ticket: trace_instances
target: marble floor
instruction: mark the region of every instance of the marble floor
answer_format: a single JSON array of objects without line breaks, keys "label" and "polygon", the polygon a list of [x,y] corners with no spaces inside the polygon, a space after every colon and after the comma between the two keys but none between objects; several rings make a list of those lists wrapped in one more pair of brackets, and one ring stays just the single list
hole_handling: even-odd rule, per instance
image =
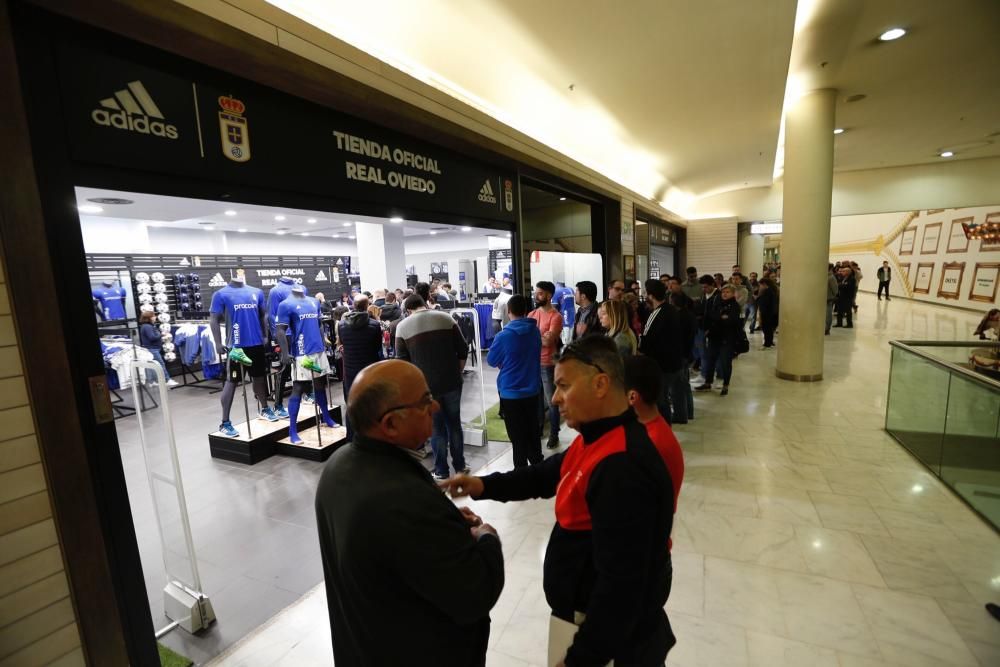
[{"label": "marble floor", "polygon": [[[759,351],[759,333],[752,352],[737,361],[730,395],[697,394],[695,420],[676,429],[685,452],[686,469],[673,536],[674,584],[667,608],[678,642],[668,658],[669,666],[875,666],[1000,665],[1000,625],[984,611],[983,603],[1000,600],[1000,537],[883,431],[891,339],[967,339],[978,319],[975,314],[897,299],[888,304],[863,293],[855,330],[837,329],[826,340],[825,381],[798,385],[774,378],[774,351]],[[506,557],[506,586],[494,611],[488,665],[498,667],[545,666],[548,609],[541,588],[542,557],[553,519],[551,500],[509,504],[473,501],[474,510],[499,529]],[[210,664],[231,666],[332,664],[324,591],[320,585]],[[486,465],[485,471],[508,469],[511,463],[509,451]]]}]

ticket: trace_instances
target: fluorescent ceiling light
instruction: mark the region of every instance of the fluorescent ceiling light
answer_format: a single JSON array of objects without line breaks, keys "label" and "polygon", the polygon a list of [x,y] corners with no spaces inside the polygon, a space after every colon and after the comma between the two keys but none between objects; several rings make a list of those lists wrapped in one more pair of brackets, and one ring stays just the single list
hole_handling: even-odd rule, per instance
[{"label": "fluorescent ceiling light", "polygon": [[235,216],[237,215],[237,211],[233,210],[227,210],[223,213],[228,216]]},{"label": "fluorescent ceiling light", "polygon": [[355,235],[349,235],[348,238],[352,240],[354,240],[356,238]]},{"label": "fluorescent ceiling light", "polygon": [[247,231],[247,229],[245,228],[239,228],[237,231],[240,233],[246,233]]},{"label": "fluorescent ceiling light", "polygon": [[208,225],[204,226],[203,227],[204,231],[212,231],[214,230],[214,226]]},{"label": "fluorescent ceiling light", "polygon": [[401,217],[391,217],[390,220],[391,223],[400,223],[404,221],[405,220]]},{"label": "fluorescent ceiling light", "polygon": [[342,236],[338,233],[332,234],[333,238],[339,238]]},{"label": "fluorescent ceiling light", "polygon": [[562,196],[564,197],[559,197],[559,201],[566,201],[566,197]]},{"label": "fluorescent ceiling light", "polygon": [[437,233],[437,231],[433,230],[429,231],[430,235],[436,235]]},{"label": "fluorescent ceiling light", "polygon": [[276,230],[275,234],[276,233],[278,235],[284,235],[286,232],[286,230]]},{"label": "fluorescent ceiling light", "polygon": [[304,232],[300,234],[301,236],[306,237],[310,236],[310,233],[308,232]]},{"label": "fluorescent ceiling light", "polygon": [[78,211],[82,213],[86,213],[91,214],[104,212],[102,207],[95,205],[86,204],[78,206]]},{"label": "fluorescent ceiling light", "polygon": [[893,28],[883,33],[879,36],[880,41],[892,41],[898,39],[906,34],[906,30],[899,28]]},{"label": "fluorescent ceiling light", "polygon": [[944,151],[940,153],[940,157],[947,158],[951,157],[955,154],[951,151]]},{"label": "fluorescent ceiling light", "polygon": [[284,215],[276,215],[274,219],[277,221],[283,221],[286,219]]},{"label": "fluorescent ceiling light", "polygon": [[844,133],[845,130],[842,128],[837,128],[832,132],[836,135],[838,135]]},{"label": "fluorescent ceiling light", "polygon": [[471,227],[467,226],[463,226],[460,231],[467,232],[471,231]]},{"label": "fluorescent ceiling light", "polygon": [[308,218],[306,222],[310,224],[314,224],[318,221],[317,220],[316,218]]},{"label": "fluorescent ceiling light", "polygon": [[350,227],[352,223],[348,222],[344,222],[343,225],[345,227]]}]

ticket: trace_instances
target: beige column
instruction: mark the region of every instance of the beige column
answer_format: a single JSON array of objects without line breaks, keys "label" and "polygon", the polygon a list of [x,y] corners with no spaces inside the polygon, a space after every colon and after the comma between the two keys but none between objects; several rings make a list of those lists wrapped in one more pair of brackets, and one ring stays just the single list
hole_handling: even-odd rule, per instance
[{"label": "beige column", "polygon": [[752,272],[756,272],[760,275],[764,260],[764,236],[757,234],[747,234],[742,239],[740,244],[739,261],[743,273],[746,277]]},{"label": "beige column", "polygon": [[824,89],[806,93],[788,112],[785,119],[785,143],[780,311],[779,334],[776,374],[779,378],[796,381],[819,381],[823,374],[825,317],[832,193],[834,122],[836,90]]}]

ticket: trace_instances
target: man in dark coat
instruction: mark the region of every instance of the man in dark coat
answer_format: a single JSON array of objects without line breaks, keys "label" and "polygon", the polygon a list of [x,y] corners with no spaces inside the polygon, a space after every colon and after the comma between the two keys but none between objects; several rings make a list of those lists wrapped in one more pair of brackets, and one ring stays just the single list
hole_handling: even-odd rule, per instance
[{"label": "man in dark coat", "polygon": [[651,278],[644,283],[647,305],[651,310],[639,342],[638,351],[656,361],[663,375],[662,395],[658,404],[665,420],[671,424],[686,423],[688,419],[685,385],[689,385],[687,368],[684,364],[683,335],[675,309],[667,303],[667,290],[663,282]]},{"label": "man in dark coat", "polygon": [[[363,296],[355,300],[353,311],[344,315],[339,323],[338,330],[338,339],[343,360],[343,390],[345,401],[349,400],[349,396],[354,379],[364,368],[380,360],[383,356],[382,344],[383,340],[381,328],[377,320],[371,318],[368,312],[369,300]],[[354,428],[349,419],[346,426],[348,439],[353,438]]]},{"label": "man in dark coat", "polygon": [[853,306],[857,290],[857,283],[854,271],[848,265],[840,269],[840,278],[838,282],[839,289],[836,304],[836,318],[837,322],[833,328],[844,327],[843,321],[846,315],[847,320],[846,328],[853,328]]},{"label": "man in dark coat", "polygon": [[[489,615],[504,585],[503,557],[497,532],[466,508],[459,510],[436,486],[429,473],[407,450],[415,450],[430,436],[433,413],[438,409],[420,369],[407,362],[391,359],[370,366],[356,377],[348,404],[348,416],[357,431],[354,441],[335,452],[326,465],[318,485],[315,505],[336,664],[355,667],[426,664],[460,667],[485,665],[490,620]],[[435,646],[432,658],[424,655],[430,641]]]}]

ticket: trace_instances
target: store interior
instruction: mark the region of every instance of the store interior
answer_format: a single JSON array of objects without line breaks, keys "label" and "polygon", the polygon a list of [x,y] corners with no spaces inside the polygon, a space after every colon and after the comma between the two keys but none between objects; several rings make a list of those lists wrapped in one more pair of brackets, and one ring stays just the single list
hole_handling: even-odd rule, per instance
[{"label": "store interior", "polygon": [[[323,581],[312,501],[325,456],[270,455],[252,463],[217,456],[222,378],[207,371],[212,364],[180,337],[209,336],[209,306],[212,294],[237,276],[266,294],[283,277],[304,283],[312,296],[321,291],[333,302],[345,292],[405,288],[419,280],[449,282],[455,292],[451,306],[488,314],[492,306],[482,290],[489,277],[512,277],[511,233],[501,230],[400,218],[384,218],[77,187],[77,199],[101,345],[105,358],[114,418],[154,627],[165,632],[159,641],[200,663],[213,657]],[[155,313],[158,329],[166,334],[162,354],[176,386],[133,380],[128,362],[137,355],[137,317],[146,309]],[[173,580],[196,581],[209,600],[216,620],[195,634],[175,626],[165,612],[165,586]],[[483,366],[480,353],[487,339],[471,349],[461,412],[467,426],[496,403],[496,371]],[[249,380],[236,391],[231,420],[250,422],[250,440],[277,426],[259,420]],[[482,441],[466,448],[466,461],[475,470],[506,451],[507,442],[488,442],[484,430]],[[328,397],[335,420],[342,422],[343,391],[338,380],[328,383]],[[183,492],[178,494],[169,442],[174,440]],[[189,550],[177,496],[185,498],[191,539]],[[299,414],[312,415],[311,405]],[[421,460],[430,469],[431,457]]]}]

